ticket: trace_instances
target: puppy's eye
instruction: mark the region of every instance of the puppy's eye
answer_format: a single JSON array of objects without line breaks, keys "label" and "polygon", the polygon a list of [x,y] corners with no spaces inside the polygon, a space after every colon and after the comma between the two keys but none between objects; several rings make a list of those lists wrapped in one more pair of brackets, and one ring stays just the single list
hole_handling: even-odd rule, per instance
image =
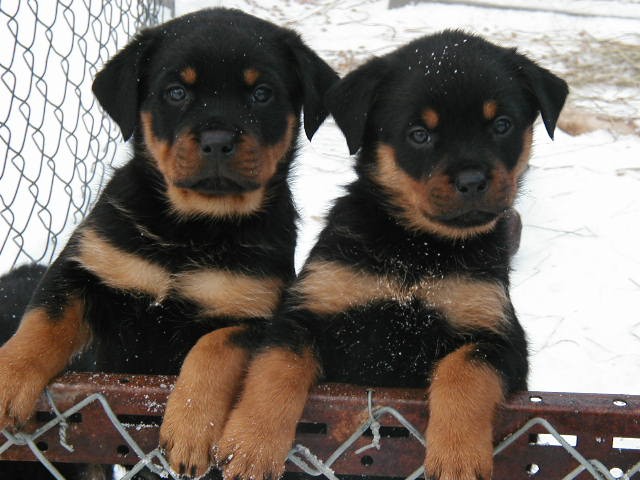
[{"label": "puppy's eye", "polygon": [[173,85],[168,87],[165,93],[165,96],[168,101],[174,103],[180,103],[185,100],[186,96],[186,92],[185,88],[179,85]]},{"label": "puppy's eye", "polygon": [[415,126],[410,129],[407,134],[409,140],[413,143],[419,145],[424,145],[428,144],[432,142],[432,136],[427,129],[423,127]]},{"label": "puppy's eye", "polygon": [[499,116],[494,122],[492,127],[494,132],[499,135],[504,135],[509,132],[512,126],[512,122],[509,118],[504,116]]},{"label": "puppy's eye", "polygon": [[264,84],[257,86],[254,90],[252,94],[252,100],[257,103],[265,103],[272,99],[273,93],[272,89],[267,85]]}]

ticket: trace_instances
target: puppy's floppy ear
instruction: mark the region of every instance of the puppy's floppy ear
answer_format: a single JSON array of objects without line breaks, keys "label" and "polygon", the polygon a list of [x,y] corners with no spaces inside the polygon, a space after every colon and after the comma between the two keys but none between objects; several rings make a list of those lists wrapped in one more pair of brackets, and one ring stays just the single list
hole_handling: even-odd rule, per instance
[{"label": "puppy's floppy ear", "polygon": [[567,83],[563,80],[552,73],[548,70],[541,67],[521,54],[515,54],[517,58],[517,67],[526,88],[534,98],[543,120],[546,130],[553,140],[556,123],[564,104],[569,91]]},{"label": "puppy's floppy ear", "polygon": [[302,88],[304,116],[304,126],[307,137],[311,139],[328,114],[323,102],[324,93],[340,79],[332,68],[301,40],[298,34],[293,33],[287,37],[287,43],[295,61],[297,74]]},{"label": "puppy's floppy ear", "polygon": [[119,126],[125,140],[130,138],[138,121],[138,114],[141,98],[142,68],[148,56],[154,36],[150,31],[144,31],[136,36],[121,50],[105,64],[101,71],[97,73],[92,86],[92,91],[103,108]]},{"label": "puppy's floppy ear", "polygon": [[325,96],[325,104],[345,136],[350,154],[355,154],[358,150],[362,143],[368,114],[375,98],[375,92],[387,69],[386,62],[382,59],[376,58],[366,63],[350,73],[330,89]]}]

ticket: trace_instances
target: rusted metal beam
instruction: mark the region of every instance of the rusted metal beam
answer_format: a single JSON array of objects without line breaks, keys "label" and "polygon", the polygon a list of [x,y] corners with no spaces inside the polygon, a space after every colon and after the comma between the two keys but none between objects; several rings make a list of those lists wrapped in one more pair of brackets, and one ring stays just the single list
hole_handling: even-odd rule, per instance
[{"label": "rusted metal beam", "polygon": [[[640,448],[613,448],[613,437],[640,438],[640,396],[537,392],[524,392],[509,400],[498,414],[495,440],[497,445],[535,416],[544,418],[586,458],[596,458],[605,465],[625,471],[640,460]],[[65,411],[93,393],[102,393],[129,433],[145,453],[153,450],[158,444],[158,429],[168,396],[176,377],[71,373],[59,378],[49,388],[59,411]],[[367,388],[349,385],[325,384],[315,388],[305,409],[296,442],[307,447],[321,459],[326,459],[369,418]],[[36,441],[49,460],[59,462],[75,462],[135,464],[139,459],[124,442],[99,403],[92,403],[70,419],[66,441],[75,447],[72,454],[59,444],[57,427]],[[355,451],[371,442],[371,436],[363,435],[331,466],[336,473],[406,477],[421,465],[425,448],[390,415],[386,414],[379,419],[382,427],[381,449],[368,449],[357,455]],[[562,446],[544,445],[538,435],[547,433],[543,426],[535,426],[497,456],[494,479],[529,480],[533,477],[548,479],[562,478],[580,465]],[[372,393],[373,407],[393,407],[421,432],[426,428],[427,410],[424,390],[377,388]],[[43,396],[38,406],[39,413],[25,430],[33,431],[52,417],[48,403]],[[30,450],[23,446],[12,446],[2,456],[2,460],[36,460]],[[576,478],[593,478],[588,473]]]}]

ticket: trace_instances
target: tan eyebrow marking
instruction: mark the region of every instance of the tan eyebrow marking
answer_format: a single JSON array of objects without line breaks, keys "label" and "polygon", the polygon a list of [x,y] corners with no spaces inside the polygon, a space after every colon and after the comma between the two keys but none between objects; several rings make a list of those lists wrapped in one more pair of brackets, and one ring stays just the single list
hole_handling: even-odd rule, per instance
[{"label": "tan eyebrow marking", "polygon": [[489,120],[493,119],[496,115],[497,111],[497,104],[495,100],[489,100],[483,103],[483,115],[485,119]]},{"label": "tan eyebrow marking", "polygon": [[439,114],[432,108],[427,108],[423,113],[423,119],[427,127],[432,130],[438,126],[439,122]]},{"label": "tan eyebrow marking", "polygon": [[253,86],[256,82],[260,75],[260,72],[252,68],[249,68],[244,70],[243,75],[245,83],[249,86]]},{"label": "tan eyebrow marking", "polygon": [[181,77],[184,82],[190,85],[192,85],[196,82],[197,78],[197,74],[194,68],[192,67],[187,67],[180,72]]}]

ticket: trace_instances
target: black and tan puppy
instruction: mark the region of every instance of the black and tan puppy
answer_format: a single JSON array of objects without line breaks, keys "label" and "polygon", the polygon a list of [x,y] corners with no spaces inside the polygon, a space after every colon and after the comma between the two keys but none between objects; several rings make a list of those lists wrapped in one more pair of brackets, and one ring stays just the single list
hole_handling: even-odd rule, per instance
[{"label": "black and tan puppy", "polygon": [[279,476],[310,386],[319,380],[383,386],[428,387],[429,408],[425,467],[428,480],[490,480],[492,473],[492,424],[496,408],[509,393],[527,388],[527,344],[509,297],[510,211],[529,158],[534,120],[539,112],[551,137],[568,90],[565,82],[511,49],[500,48],[478,37],[454,30],[420,39],[356,69],[328,92],[327,105],[347,139],[351,154],[361,148],[356,165],[358,178],[331,210],[327,224],[269,330],[269,338],[251,364],[241,398],[224,429],[218,457],[227,461],[226,478],[265,479]]},{"label": "black and tan puppy", "polygon": [[278,303],[281,291],[294,277],[295,211],[286,179],[295,151],[302,108],[306,134],[310,139],[327,114],[322,102],[323,94],[338,79],[333,70],[302,42],[296,33],[235,10],[212,9],[189,14],[139,34],[98,73],[92,88],[100,103],[121,128],[124,138],[134,137],[133,159],[116,171],[95,206],[41,280],[16,333],[0,350],[0,428],[25,423],[45,385],[82,351],[90,348],[97,370],[131,373],[177,373],[191,347],[169,402],[161,432],[173,468],[200,475],[209,467],[211,447],[215,444],[237,391],[253,344]]}]

